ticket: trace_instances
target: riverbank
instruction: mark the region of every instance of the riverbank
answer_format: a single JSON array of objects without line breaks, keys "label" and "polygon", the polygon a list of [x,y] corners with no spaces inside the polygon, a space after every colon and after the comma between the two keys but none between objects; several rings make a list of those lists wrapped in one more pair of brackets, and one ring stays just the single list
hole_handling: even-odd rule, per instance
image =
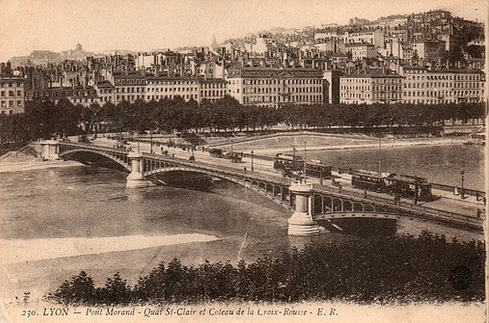
[{"label": "riverbank", "polygon": [[80,163],[75,161],[54,160],[50,161],[43,161],[36,159],[26,161],[24,160],[12,158],[8,160],[4,160],[0,161],[0,174],[2,173],[13,172],[34,170],[38,170],[52,168],[71,167],[80,165]]},{"label": "riverbank", "polygon": [[[340,135],[304,133],[296,133],[296,134],[259,137],[243,142],[233,142],[232,146],[234,151],[242,151],[244,152],[253,150],[256,155],[264,155],[269,156],[286,151],[291,151],[295,148],[303,151],[305,147],[308,151],[331,150],[375,149],[379,148],[379,143],[386,148],[390,148],[418,146],[432,146],[461,145],[468,141],[468,137],[436,137],[404,138],[386,137],[381,139],[369,136],[349,135]],[[219,148],[226,150],[231,150],[231,141],[226,144],[222,144]]]}]

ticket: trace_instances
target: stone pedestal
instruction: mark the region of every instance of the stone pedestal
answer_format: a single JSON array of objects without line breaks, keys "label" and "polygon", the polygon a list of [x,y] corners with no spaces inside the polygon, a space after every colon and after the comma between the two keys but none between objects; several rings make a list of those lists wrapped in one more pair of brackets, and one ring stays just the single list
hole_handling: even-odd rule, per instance
[{"label": "stone pedestal", "polygon": [[136,188],[148,186],[149,183],[144,179],[142,172],[143,172],[142,157],[142,153],[136,152],[129,152],[128,157],[131,161],[131,173],[127,177],[126,188]]},{"label": "stone pedestal", "polygon": [[42,160],[54,160],[59,159],[59,150],[58,141],[54,140],[44,140],[40,142],[41,150],[41,156]]},{"label": "stone pedestal", "polygon": [[312,214],[313,190],[311,185],[307,184],[299,184],[295,183],[289,188],[290,192],[295,194],[295,211],[289,219],[288,234],[292,236],[308,236],[320,234],[320,229],[316,222],[312,218]]}]

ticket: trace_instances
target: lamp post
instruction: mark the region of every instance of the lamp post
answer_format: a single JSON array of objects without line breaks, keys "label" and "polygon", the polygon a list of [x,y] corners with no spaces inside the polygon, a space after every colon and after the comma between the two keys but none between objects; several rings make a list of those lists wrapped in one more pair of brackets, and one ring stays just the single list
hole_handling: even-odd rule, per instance
[{"label": "lamp post", "polygon": [[464,196],[464,177],[465,173],[463,169],[461,172],[461,197],[463,200]]},{"label": "lamp post", "polygon": [[378,165],[378,176],[381,176],[381,147],[382,149],[381,145],[381,141],[382,137],[380,135],[379,138],[379,148]]},{"label": "lamp post", "polygon": [[304,144],[304,160],[303,165],[304,163],[303,170],[304,180],[304,184],[306,184],[306,147],[307,141],[305,141]]},{"label": "lamp post", "polygon": [[150,130],[150,154],[153,154],[153,143],[152,130]]},{"label": "lamp post", "polygon": [[251,171],[253,172],[254,171],[253,156],[254,152],[252,149],[251,154]]}]

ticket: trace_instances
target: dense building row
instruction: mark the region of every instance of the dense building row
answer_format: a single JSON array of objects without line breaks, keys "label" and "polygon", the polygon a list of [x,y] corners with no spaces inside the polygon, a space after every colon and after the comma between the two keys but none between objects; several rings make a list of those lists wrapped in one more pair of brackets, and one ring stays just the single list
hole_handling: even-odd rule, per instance
[{"label": "dense building row", "polygon": [[[48,99],[56,102],[63,96],[73,103],[88,106],[94,103],[103,104],[107,102],[118,103],[123,101],[134,102],[139,99],[148,102],[153,100],[172,99],[178,96],[186,101],[193,100],[199,103],[206,101],[215,102],[228,94],[245,106],[253,105],[277,108],[286,104],[328,104],[343,103],[347,104],[400,103],[426,104],[482,102],[484,95],[485,74],[477,70],[434,70],[418,67],[404,67],[399,74],[385,68],[369,69],[346,74],[333,70],[325,71],[303,68],[290,69],[258,68],[231,68],[224,79],[201,79],[193,77],[174,77],[143,75],[139,73],[115,75],[115,85],[105,80],[92,86],[80,87],[55,87],[44,90],[27,92],[27,99]],[[2,91],[2,107],[11,107],[15,114],[18,101],[19,108],[23,107],[23,88],[15,84],[23,84],[22,79],[14,78],[19,82],[5,82],[1,84],[12,85],[12,90]],[[17,93],[21,96],[14,96],[8,101],[9,96]],[[3,94],[10,95],[3,101]]]},{"label": "dense building row", "polygon": [[159,50],[149,53],[114,52],[97,55],[84,51],[79,43],[74,50],[57,54],[47,51],[36,51],[28,57],[16,57],[9,63],[0,65],[1,85],[0,109],[5,115],[23,111],[24,100],[45,99],[56,101],[64,97],[73,103],[88,106],[93,104],[159,100],[180,97],[187,101],[194,100],[199,103],[206,101],[214,102],[228,94],[245,106],[254,105],[276,108],[286,104],[325,104],[420,103],[424,104],[478,102],[484,97],[484,54],[483,25],[452,16],[450,12],[437,10],[418,14],[388,16],[374,21],[358,18],[351,19],[348,25],[326,25],[319,28],[307,28],[257,34],[240,39],[231,39],[219,44],[214,38],[210,47]]}]

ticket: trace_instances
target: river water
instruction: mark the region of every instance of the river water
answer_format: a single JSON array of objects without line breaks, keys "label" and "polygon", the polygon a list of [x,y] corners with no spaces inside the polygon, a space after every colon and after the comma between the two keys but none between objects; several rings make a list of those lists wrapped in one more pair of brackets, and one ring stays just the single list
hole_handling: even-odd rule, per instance
[{"label": "river water", "polygon": [[[103,284],[106,278],[119,271],[132,285],[140,275],[146,274],[162,261],[168,262],[176,257],[186,264],[198,264],[206,260],[236,263],[240,258],[251,262],[265,255],[276,256],[283,252],[310,242],[323,242],[340,243],[355,236],[338,233],[329,233],[311,238],[289,237],[287,233],[287,221],[290,213],[257,193],[232,183],[217,181],[186,172],[160,179],[168,183],[197,183],[199,189],[157,185],[141,189],[125,189],[126,174],[115,170],[72,164],[74,166],[1,173],[0,190],[0,245],[3,255],[0,259],[2,267],[0,296],[10,299],[27,291],[39,296],[52,291],[66,279],[84,270],[94,277],[96,284]],[[449,228],[415,219],[400,219],[397,224],[397,232],[418,234],[425,229],[459,239],[483,239],[481,234]],[[375,153],[355,151],[349,152],[313,152],[347,164],[358,154],[365,156],[358,167],[367,168],[375,164]],[[429,158],[438,160],[440,154],[436,152],[415,163],[410,156],[401,157],[398,152],[389,158],[390,150],[385,150],[384,161],[393,158],[424,169]],[[467,174],[477,173],[480,163],[475,162],[475,170],[464,167]],[[449,160],[459,154],[445,151],[444,160]],[[400,165],[389,165],[395,171]],[[11,254],[3,253],[6,248]]]},{"label": "river water", "polygon": [[[379,166],[379,155],[382,172],[402,174],[425,177],[431,182],[461,187],[461,172],[464,171],[464,187],[484,191],[484,147],[473,145],[452,145],[450,146],[433,146],[405,147],[382,149],[368,149],[337,150],[321,151],[306,151],[307,158],[319,159],[327,164],[339,167],[362,169],[377,171]],[[303,150],[296,153],[303,155]]]}]

